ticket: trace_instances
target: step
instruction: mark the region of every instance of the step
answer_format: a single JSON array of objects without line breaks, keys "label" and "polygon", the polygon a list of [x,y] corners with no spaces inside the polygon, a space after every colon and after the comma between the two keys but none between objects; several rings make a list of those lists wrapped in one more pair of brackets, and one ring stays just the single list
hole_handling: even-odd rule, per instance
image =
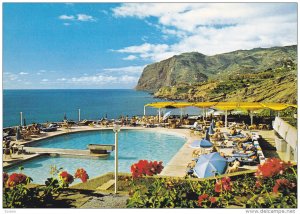
[{"label": "step", "polygon": [[96,188],[96,190],[107,190],[108,189],[115,184],[115,180],[109,180],[109,181],[103,184],[99,187]]}]

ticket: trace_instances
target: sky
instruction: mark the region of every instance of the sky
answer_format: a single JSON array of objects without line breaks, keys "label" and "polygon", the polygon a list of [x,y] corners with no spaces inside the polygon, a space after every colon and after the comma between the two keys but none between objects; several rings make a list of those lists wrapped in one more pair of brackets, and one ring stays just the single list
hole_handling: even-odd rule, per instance
[{"label": "sky", "polygon": [[208,55],[213,55],[243,49],[250,49],[259,47],[268,48],[266,47],[293,45],[297,44],[297,3],[125,3],[119,4],[113,3],[3,3],[3,89],[110,89],[120,88],[130,89],[135,87],[144,67],[149,64],[160,61],[181,53],[195,51]]}]

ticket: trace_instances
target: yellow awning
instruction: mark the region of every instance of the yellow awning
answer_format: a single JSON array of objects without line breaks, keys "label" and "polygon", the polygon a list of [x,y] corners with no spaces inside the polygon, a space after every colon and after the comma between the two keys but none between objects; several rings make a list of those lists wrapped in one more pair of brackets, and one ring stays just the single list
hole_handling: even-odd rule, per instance
[{"label": "yellow awning", "polygon": [[294,105],[279,103],[260,103],[266,108],[267,108],[278,111],[283,110],[291,106],[295,107],[294,106]]},{"label": "yellow awning", "polygon": [[194,106],[194,103],[188,102],[175,102],[173,103],[169,106],[176,108],[182,108]]},{"label": "yellow awning", "polygon": [[219,110],[224,110],[222,111],[227,110],[233,110],[238,108],[238,102],[219,102],[213,107]]},{"label": "yellow awning", "polygon": [[241,102],[238,104],[238,108],[244,110],[248,110],[252,111],[253,110],[257,110],[265,108],[261,103],[253,102]]},{"label": "yellow awning", "polygon": [[273,103],[269,103],[249,102],[155,102],[157,103],[152,103],[144,105],[147,107],[162,108],[182,108],[194,106],[194,107],[203,108],[212,108],[212,107],[222,111],[227,110],[233,110],[237,109],[246,110],[250,110],[250,111],[262,109],[270,109],[278,111],[283,110],[289,107],[292,107],[297,108],[297,105],[293,104]]},{"label": "yellow awning", "polygon": [[155,102],[157,103],[151,103],[144,106],[150,107],[159,108],[164,108],[173,104],[175,102]]},{"label": "yellow awning", "polygon": [[218,103],[216,102],[198,102],[194,103],[195,108],[196,107],[203,108],[209,108],[214,106]]}]

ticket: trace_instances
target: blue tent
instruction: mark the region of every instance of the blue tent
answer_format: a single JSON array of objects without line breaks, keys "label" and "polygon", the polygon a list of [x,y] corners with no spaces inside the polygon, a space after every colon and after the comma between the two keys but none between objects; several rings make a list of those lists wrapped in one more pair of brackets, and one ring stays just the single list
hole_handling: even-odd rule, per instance
[{"label": "blue tent", "polygon": [[213,124],[211,123],[209,127],[208,132],[209,135],[213,135],[215,132],[213,128]]},{"label": "blue tent", "polygon": [[208,154],[200,156],[194,168],[194,173],[198,178],[202,178],[211,177],[219,174],[220,175],[225,173],[227,166],[227,160],[221,156],[218,152]]}]

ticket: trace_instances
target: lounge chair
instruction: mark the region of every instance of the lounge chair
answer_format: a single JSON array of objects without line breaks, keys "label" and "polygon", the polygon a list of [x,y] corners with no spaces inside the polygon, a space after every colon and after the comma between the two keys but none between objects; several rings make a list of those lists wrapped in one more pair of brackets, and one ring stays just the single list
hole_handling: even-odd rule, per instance
[{"label": "lounge chair", "polygon": [[40,129],[43,130],[41,131],[48,132],[57,131],[57,126],[54,124],[50,124],[48,127]]},{"label": "lounge chair", "polygon": [[94,122],[90,120],[85,120],[87,119],[84,120],[79,122],[78,125],[81,126],[89,125],[90,124]]},{"label": "lounge chair", "polygon": [[246,157],[244,158],[254,156],[256,155],[256,152],[253,152],[249,153],[236,153],[232,154],[232,157]]}]

